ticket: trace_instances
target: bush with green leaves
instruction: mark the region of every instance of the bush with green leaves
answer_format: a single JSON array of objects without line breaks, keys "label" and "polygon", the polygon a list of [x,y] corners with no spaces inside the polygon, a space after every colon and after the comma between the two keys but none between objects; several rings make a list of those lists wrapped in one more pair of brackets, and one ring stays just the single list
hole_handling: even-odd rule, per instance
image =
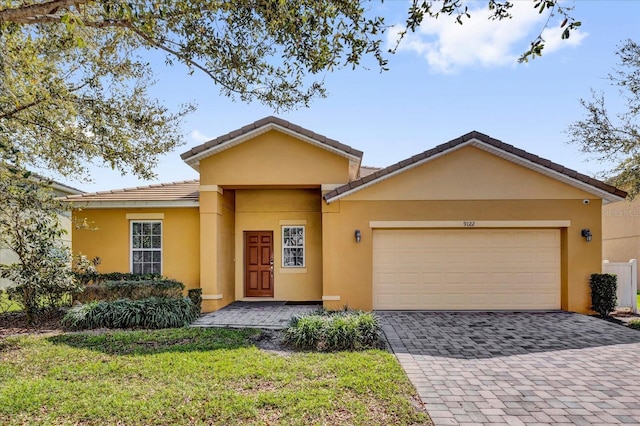
[{"label": "bush with green leaves", "polygon": [[373,313],[354,310],[344,310],[340,311],[325,311],[293,317],[289,326],[285,331],[285,341],[298,349],[324,351],[361,350],[383,347],[380,328],[377,319]]},{"label": "bush with green leaves", "polygon": [[75,306],[69,310],[62,320],[62,324],[65,328],[76,330],[102,328],[138,328],[155,329],[183,327],[187,326],[197,318],[197,310],[189,298],[172,298],[152,297],[147,299],[135,300],[122,299],[110,302],[102,301],[97,301],[81,305]]},{"label": "bush with green leaves", "polygon": [[640,320],[636,319],[633,320],[632,320],[628,323],[628,327],[633,329],[640,330]]},{"label": "bush with green leaves", "polygon": [[109,281],[155,281],[166,280],[167,278],[159,274],[154,274],[150,273],[144,274],[124,272],[118,272],[98,273],[96,269],[85,265],[87,263],[93,263],[96,267],[100,262],[100,258],[97,257],[91,260],[82,259],[82,263],[75,261],[76,267],[74,273],[78,280],[87,284],[91,283],[94,285]]},{"label": "bush with green leaves", "polygon": [[202,307],[202,288],[193,288],[188,290],[187,295],[188,293],[188,298],[192,301],[198,313],[201,313]]},{"label": "bush with green leaves", "polygon": [[592,309],[597,312],[600,317],[604,318],[614,311],[617,303],[617,276],[613,274],[592,274],[590,281]]},{"label": "bush with green leaves", "polygon": [[11,264],[0,264],[0,278],[6,278],[13,283],[7,290],[8,297],[22,307],[26,315],[27,323],[32,323],[37,315],[51,308],[55,309],[71,301],[71,296],[83,287],[74,279],[70,266],[71,255],[69,248],[62,242],[62,237],[66,232],[61,222],[61,214],[68,206],[63,205],[44,181],[17,167],[4,163],[0,154],[0,245],[13,251],[16,257],[16,262]]},{"label": "bush with green leaves", "polygon": [[92,285],[86,287],[83,292],[77,295],[76,299],[83,303],[94,301],[112,301],[120,299],[127,299],[136,300],[154,297],[181,298],[184,288],[184,284],[175,280],[167,279],[145,281],[139,280],[127,281],[107,281]]}]

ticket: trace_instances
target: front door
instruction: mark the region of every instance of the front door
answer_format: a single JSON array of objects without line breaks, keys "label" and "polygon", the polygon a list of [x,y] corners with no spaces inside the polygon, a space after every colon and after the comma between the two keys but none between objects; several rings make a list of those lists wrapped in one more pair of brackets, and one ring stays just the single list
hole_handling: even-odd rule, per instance
[{"label": "front door", "polygon": [[247,231],[244,233],[245,239],[245,297],[273,297],[273,231]]}]

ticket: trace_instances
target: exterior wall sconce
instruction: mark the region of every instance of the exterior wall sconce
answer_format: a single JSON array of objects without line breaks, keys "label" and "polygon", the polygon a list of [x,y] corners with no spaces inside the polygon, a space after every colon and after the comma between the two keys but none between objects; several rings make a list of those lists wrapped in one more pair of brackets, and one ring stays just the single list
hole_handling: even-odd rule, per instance
[{"label": "exterior wall sconce", "polygon": [[358,229],[356,229],[354,234],[356,243],[360,243],[361,241],[361,231]]},{"label": "exterior wall sconce", "polygon": [[585,238],[586,240],[586,242],[591,242],[592,238],[592,235],[589,229],[586,228],[581,230],[581,236]]}]

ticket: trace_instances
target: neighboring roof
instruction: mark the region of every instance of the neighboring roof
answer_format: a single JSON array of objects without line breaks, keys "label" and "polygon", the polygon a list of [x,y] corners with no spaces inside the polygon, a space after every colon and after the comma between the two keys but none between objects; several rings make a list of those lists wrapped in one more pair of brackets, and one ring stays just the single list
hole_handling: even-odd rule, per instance
[{"label": "neighboring roof", "polygon": [[358,179],[335,189],[325,194],[323,198],[329,203],[419,165],[437,158],[451,151],[470,145],[484,150],[533,170],[541,173],[593,194],[609,202],[620,201],[626,197],[626,192],[599,180],[590,177],[573,170],[490,137],[477,131],[473,131],[453,140],[435,147],[366,176],[362,176]]},{"label": "neighboring roof", "polygon": [[383,168],[378,167],[368,166],[362,166],[360,167],[359,178],[360,178],[364,177],[376,172],[377,171],[381,170]]},{"label": "neighboring roof", "polygon": [[[83,193],[83,191],[52,179],[42,175],[34,172],[30,172],[30,177],[40,182],[44,183],[51,188],[65,195],[72,195],[79,194]],[[2,165],[3,167],[8,166],[7,164],[3,163]]]},{"label": "neighboring roof", "polygon": [[74,195],[81,194],[84,192],[78,189],[59,182],[36,173],[32,173],[32,177],[33,176],[40,181],[48,183],[51,188],[65,194],[70,195]]},{"label": "neighboring roof", "polygon": [[75,203],[88,203],[93,206],[97,206],[102,204],[106,207],[111,207],[121,204],[134,205],[149,205],[157,207],[162,206],[197,206],[199,201],[199,180],[184,181],[158,184],[129,188],[72,195],[63,198],[63,200]]},{"label": "neighboring roof", "polygon": [[246,141],[270,130],[275,129],[291,135],[317,146],[344,156],[355,162],[360,163],[363,153],[351,147],[284,120],[273,116],[269,116],[262,119],[197,146],[181,154],[181,158],[188,164],[197,170],[198,166],[200,160]]}]

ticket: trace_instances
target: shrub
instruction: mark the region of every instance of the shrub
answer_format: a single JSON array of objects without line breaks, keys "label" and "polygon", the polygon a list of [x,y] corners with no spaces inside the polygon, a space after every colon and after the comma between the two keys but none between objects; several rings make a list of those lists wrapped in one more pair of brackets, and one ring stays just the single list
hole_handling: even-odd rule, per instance
[{"label": "shrub", "polygon": [[361,350],[382,347],[380,328],[377,319],[373,313],[353,310],[344,310],[342,311],[324,311],[292,318],[289,328],[285,332],[285,341],[299,349],[325,351],[354,350]]},{"label": "shrub", "polygon": [[197,313],[200,314],[202,309],[202,290],[203,289],[199,288],[188,289],[188,297],[192,302],[193,303]]},{"label": "shrub", "polygon": [[591,297],[592,304],[591,309],[598,313],[600,317],[605,318],[615,309],[617,301],[617,297],[616,293],[617,289],[617,276],[612,274],[592,274],[590,279]]},{"label": "shrub", "polygon": [[108,281],[155,281],[166,280],[167,278],[159,274],[154,274],[150,273],[146,274],[129,273],[121,272],[98,273],[95,267],[100,264],[101,260],[97,257],[91,260],[86,259],[86,257],[78,256],[75,261],[75,267],[74,275],[77,280],[83,283],[87,284],[91,283],[95,285]]},{"label": "shrub", "polygon": [[628,323],[628,327],[633,329],[640,330],[640,320],[636,319],[633,320],[632,320]]},{"label": "shrub", "polygon": [[80,254],[73,256],[73,263],[74,267],[73,272],[74,277],[82,286],[86,286],[95,281],[99,275],[97,267],[101,262],[100,257],[95,257],[92,259],[88,259],[85,255]]},{"label": "shrub", "polygon": [[168,279],[159,274],[155,274],[151,273],[143,274],[116,272],[112,272],[108,273],[102,273],[97,275],[96,279],[98,282],[109,281],[159,281],[166,280]]},{"label": "shrub", "polygon": [[54,309],[68,301],[73,293],[82,290],[73,277],[69,264],[71,255],[70,250],[62,241],[61,236],[66,232],[61,225],[59,214],[67,208],[40,179],[33,179],[28,172],[17,167],[8,167],[0,160],[0,246],[11,249],[16,257],[16,262],[9,264],[0,264],[0,277],[13,282],[7,291],[10,299],[23,307],[28,325],[44,310]]},{"label": "shrub", "polygon": [[155,297],[145,299],[135,300],[120,299],[112,302],[98,301],[76,306],[69,310],[62,321],[64,327],[75,330],[84,329],[107,328],[132,328],[137,327],[153,329],[183,327],[189,325],[197,316],[195,308],[190,299],[186,298],[175,299]]},{"label": "shrub", "polygon": [[181,298],[184,285],[178,281],[166,279],[161,280],[141,281],[137,280],[131,281],[106,281],[98,284],[87,286],[84,291],[77,296],[77,300],[83,303],[90,302],[95,300],[110,301],[121,299],[130,299],[134,300],[145,299],[151,297]]}]

